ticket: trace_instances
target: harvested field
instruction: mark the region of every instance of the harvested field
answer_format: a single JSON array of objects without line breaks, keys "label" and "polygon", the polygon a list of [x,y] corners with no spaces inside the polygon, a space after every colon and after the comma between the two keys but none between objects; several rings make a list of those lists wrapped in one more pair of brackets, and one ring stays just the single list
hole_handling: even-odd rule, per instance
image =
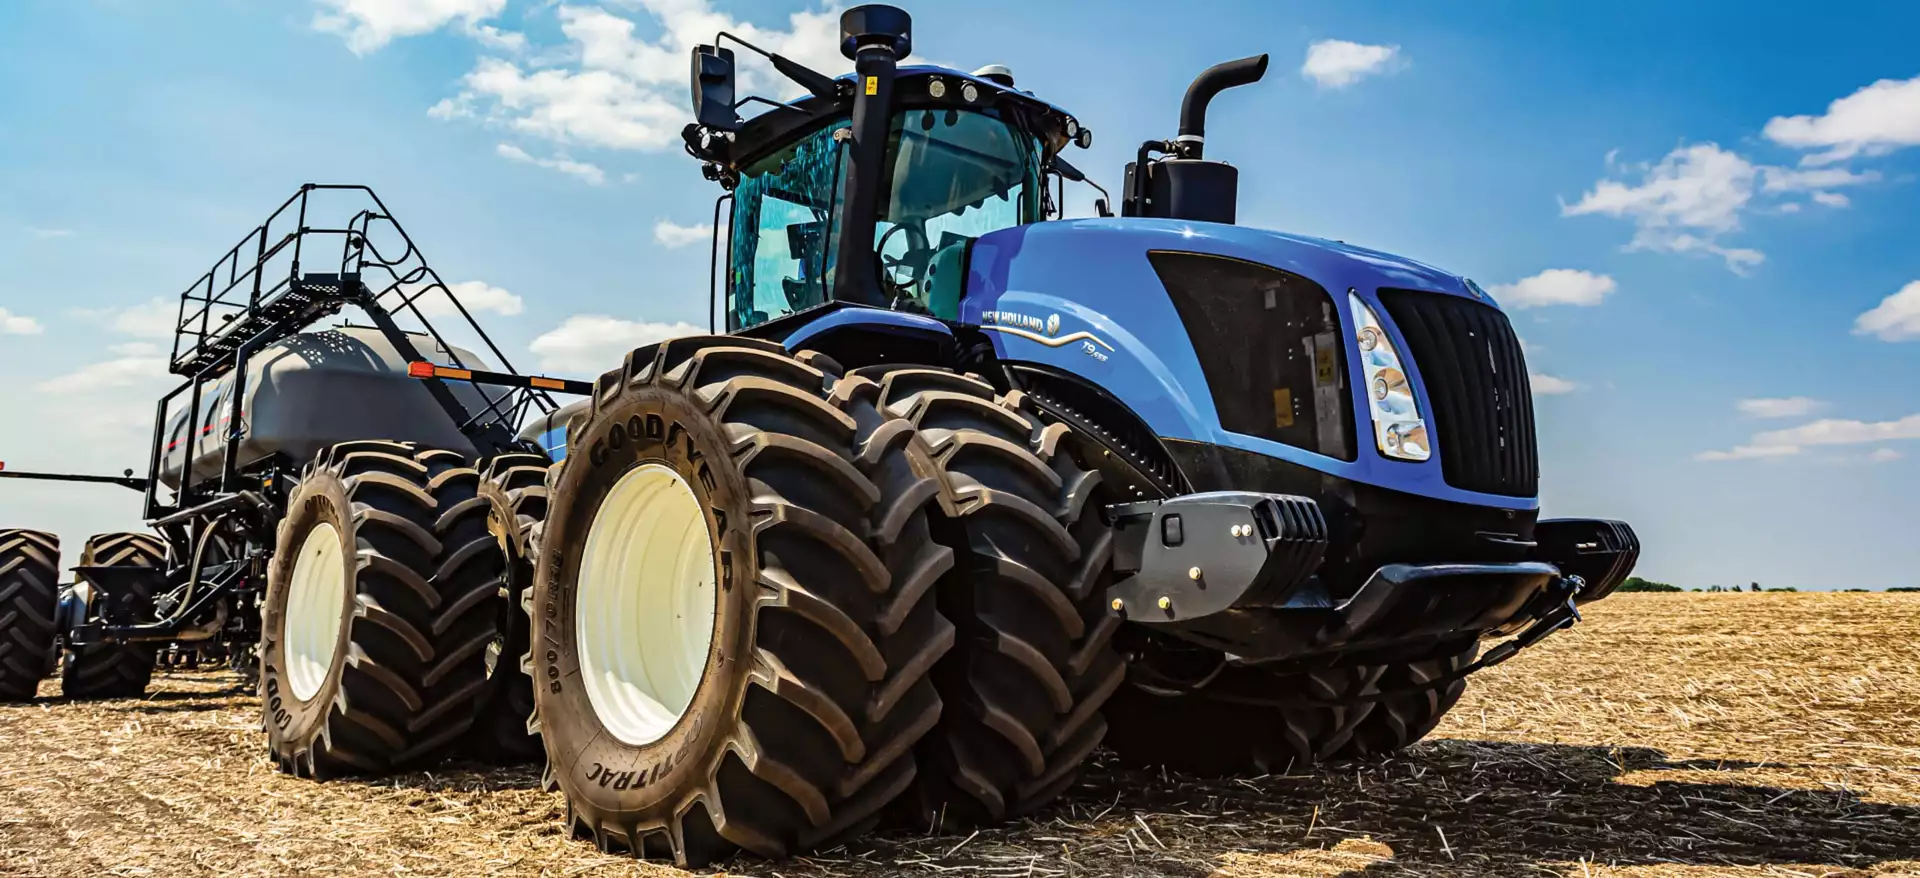
[{"label": "harvested field", "polygon": [[[1208,782],[1098,767],[1061,808],[1018,826],[966,836],[889,836],[801,861],[729,863],[729,875],[990,875],[1352,876],[1441,875],[1690,876],[1920,876],[1920,595],[1772,594],[1621,595],[1593,607],[1585,624],[1475,678],[1459,708],[1429,741],[1388,762],[1333,766],[1308,775]],[[0,874],[38,876],[153,875],[676,875],[676,870],[602,855],[563,834],[560,796],[540,791],[538,770],[446,770],[371,781],[317,784],[277,775],[264,758],[255,704],[226,673],[160,677],[148,700],[82,704],[58,701],[0,707]]]}]

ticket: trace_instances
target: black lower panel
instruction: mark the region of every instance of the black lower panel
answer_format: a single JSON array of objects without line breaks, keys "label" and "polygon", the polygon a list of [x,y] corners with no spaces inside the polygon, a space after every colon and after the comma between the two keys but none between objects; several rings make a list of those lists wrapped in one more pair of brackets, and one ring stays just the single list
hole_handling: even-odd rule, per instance
[{"label": "black lower panel", "polygon": [[1195,492],[1231,490],[1301,495],[1316,500],[1328,523],[1328,546],[1320,578],[1329,596],[1337,600],[1349,596],[1381,566],[1398,563],[1490,563],[1528,560],[1537,511],[1504,509],[1438,500],[1336,477],[1274,457],[1208,443],[1168,439],[1162,441]]}]

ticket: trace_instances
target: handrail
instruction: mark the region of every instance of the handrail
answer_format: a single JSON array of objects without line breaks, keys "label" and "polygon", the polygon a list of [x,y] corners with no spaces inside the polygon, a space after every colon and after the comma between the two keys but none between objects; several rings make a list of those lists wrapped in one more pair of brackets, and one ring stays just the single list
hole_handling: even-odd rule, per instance
[{"label": "handrail", "polygon": [[[223,254],[180,295],[169,367],[193,383],[215,380],[240,367],[235,352],[252,340],[256,347],[298,331],[348,304],[410,318],[456,366],[469,367],[422,305],[427,296],[442,295],[466,328],[461,339],[476,338],[497,371],[518,375],[510,359],[424,257],[417,244],[370,188],[360,184],[305,184]],[[483,395],[485,402],[461,427],[499,423],[511,428],[533,407],[547,413],[559,407],[548,393],[531,389],[497,396]],[[383,252],[374,235],[396,234],[402,246],[394,253]],[[315,277],[330,277],[340,285],[337,291],[311,285]],[[313,202],[323,192],[348,198],[347,204]],[[309,247],[337,237],[339,249]],[[332,261],[337,253],[337,264],[309,267],[308,260]],[[344,215],[343,224],[315,222]]]},{"label": "handrail", "polygon": [[[205,340],[216,337],[241,313],[256,314],[260,306],[298,281],[307,237],[337,236],[340,240],[339,277],[363,276],[367,269],[376,269],[385,283],[369,283],[373,278],[362,277],[376,300],[394,303],[393,311],[413,317],[441,347],[452,347],[417,302],[436,292],[444,296],[503,371],[516,372],[510,359],[481,327],[475,317],[425,259],[418,246],[371,188],[360,184],[309,184],[281,203],[267,218],[226,251],[181,296],[173,358],[177,366]],[[309,202],[314,192],[359,193],[373,205],[353,212],[342,227],[309,225]],[[377,222],[397,235],[404,246],[400,254],[385,254],[372,239]],[[266,274],[272,262],[289,252],[292,257],[286,278],[269,283]],[[298,225],[275,236],[276,225],[294,209]],[[241,252],[252,245],[252,264],[242,262]],[[244,285],[248,293],[243,297],[234,294]]]}]

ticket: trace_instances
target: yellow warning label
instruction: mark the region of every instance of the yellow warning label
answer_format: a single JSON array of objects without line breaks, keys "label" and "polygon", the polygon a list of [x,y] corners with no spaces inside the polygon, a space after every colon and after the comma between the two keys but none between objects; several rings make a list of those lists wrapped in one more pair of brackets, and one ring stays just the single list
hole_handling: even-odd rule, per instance
[{"label": "yellow warning label", "polygon": [[865,80],[865,94],[870,96],[877,95],[877,76],[868,76]]},{"label": "yellow warning label", "polygon": [[1290,388],[1280,388],[1273,391],[1276,426],[1280,428],[1288,428],[1293,426],[1295,421]]},{"label": "yellow warning label", "polygon": [[1335,369],[1335,351],[1331,346],[1318,348],[1315,352],[1316,376],[1316,385],[1321,386],[1326,386],[1334,384],[1336,380]]}]

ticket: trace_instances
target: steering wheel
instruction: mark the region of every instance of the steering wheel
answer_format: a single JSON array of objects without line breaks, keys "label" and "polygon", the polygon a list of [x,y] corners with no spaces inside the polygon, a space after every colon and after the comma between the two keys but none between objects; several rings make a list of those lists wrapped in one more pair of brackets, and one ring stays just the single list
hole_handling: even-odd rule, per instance
[{"label": "steering wheel", "polygon": [[[885,232],[876,242],[875,252],[881,263],[880,279],[892,297],[911,296],[924,276],[932,252],[925,232],[918,224],[902,222]],[[886,244],[895,234],[905,232],[907,249],[897,257],[885,253]]]}]

